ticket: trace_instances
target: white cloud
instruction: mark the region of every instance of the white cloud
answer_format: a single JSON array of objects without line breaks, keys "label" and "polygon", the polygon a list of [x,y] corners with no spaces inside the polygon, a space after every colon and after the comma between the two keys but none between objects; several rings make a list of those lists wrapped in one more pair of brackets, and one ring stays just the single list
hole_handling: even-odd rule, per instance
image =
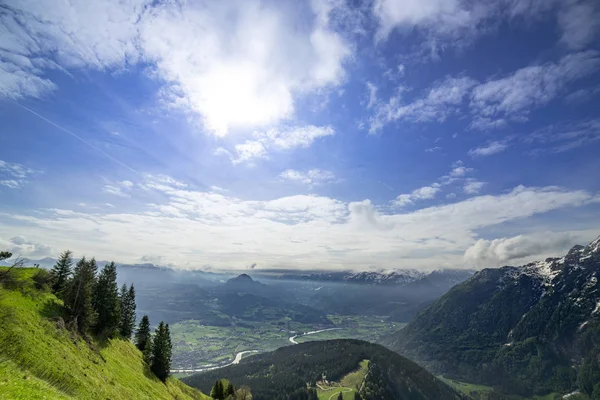
[{"label": "white cloud", "polygon": [[15,163],[11,163],[1,160],[0,161],[0,185],[5,186],[12,189],[17,189],[22,187],[28,182],[27,179],[33,176],[42,172],[42,171],[35,170],[27,167],[21,164]]},{"label": "white cloud", "polygon": [[469,168],[461,165],[455,167],[451,170],[450,175],[452,177],[462,177],[469,173],[473,171],[473,168]]},{"label": "white cloud", "polygon": [[485,145],[469,150],[469,155],[474,156],[487,156],[495,154],[502,152],[510,146],[506,142],[498,141],[494,141]]},{"label": "white cloud", "polygon": [[573,104],[584,102],[594,97],[600,93],[600,85],[595,85],[597,86],[588,87],[574,91],[565,97],[565,101],[568,103]]},{"label": "white cloud", "polygon": [[476,22],[478,17],[473,11],[469,10],[458,0],[427,0],[423,1],[415,0],[376,0],[374,4],[374,14],[379,19],[380,25],[379,37],[384,38],[395,28],[397,28],[409,30],[416,27],[421,27],[435,31],[436,33],[453,35],[458,31],[470,28]]},{"label": "white cloud", "polygon": [[6,240],[0,238],[0,248],[13,254],[13,258],[20,257],[41,257],[48,256],[52,250],[51,246],[27,240],[28,239],[23,236],[18,235],[11,238],[12,239]]},{"label": "white cloud", "polygon": [[593,41],[597,37],[597,33],[600,28],[600,6],[597,1],[573,0],[564,1],[563,9],[558,14],[558,22],[563,32],[561,42],[571,49],[581,49]]},{"label": "white cloud", "polygon": [[5,186],[12,189],[17,189],[22,187],[23,186],[23,182],[19,180],[9,179],[5,180],[0,180],[0,185]]},{"label": "white cloud", "polygon": [[166,98],[172,104],[201,115],[205,126],[221,137],[232,130],[273,125],[294,115],[296,96],[332,85],[338,85],[344,78],[343,62],[352,53],[343,38],[328,28],[327,10],[318,9],[313,27],[303,28],[291,21],[291,16],[276,9],[274,3],[267,7],[256,1],[206,2],[201,10],[197,3],[188,3],[180,7],[173,7],[169,4],[153,7],[140,22],[140,41],[145,58],[155,63],[157,74],[170,84],[166,92]]},{"label": "white cloud", "polygon": [[565,90],[569,83],[587,76],[600,69],[600,53],[592,50],[568,55],[564,57],[557,63],[548,63],[540,65],[525,67],[506,77],[492,80],[477,86],[473,90],[471,108],[479,114],[486,117],[505,116],[524,116],[532,109],[548,103]]},{"label": "white cloud", "polygon": [[472,121],[469,126],[469,129],[473,129],[483,131],[493,130],[497,129],[501,129],[507,126],[507,121],[502,118],[490,118],[479,115],[475,115]]},{"label": "white cloud", "polygon": [[425,95],[409,103],[403,103],[401,100],[402,93],[396,96],[392,96],[386,104],[382,104],[376,107],[376,113],[370,120],[370,133],[375,132],[384,125],[397,120],[404,120],[412,122],[424,122],[437,121],[442,122],[457,111],[465,98],[473,86],[477,84],[476,80],[466,77],[449,77],[432,85]]},{"label": "white cloud", "polygon": [[576,234],[569,232],[540,232],[532,234],[521,235],[490,240],[479,239],[465,251],[464,255],[465,261],[472,265],[483,266],[499,266],[509,262],[518,261],[519,264],[532,259],[544,259],[550,256],[561,256],[571,247],[576,243],[586,243],[581,234]]},{"label": "white cloud", "polygon": [[212,186],[210,186],[210,191],[215,192],[219,192],[224,193],[222,192],[227,192],[228,190],[218,186],[214,185]]},{"label": "white cloud", "polygon": [[133,182],[127,180],[106,184],[103,186],[102,191],[105,193],[121,197],[131,197],[131,190],[134,185]]},{"label": "white cloud", "polygon": [[487,183],[479,181],[469,177],[463,187],[463,191],[468,194],[478,194],[485,185]]},{"label": "white cloud", "polygon": [[387,124],[398,120],[416,123],[436,121],[443,122],[450,116],[463,112],[469,107],[472,115],[469,129],[486,130],[505,128],[509,121],[525,121],[530,111],[548,103],[567,90],[569,84],[592,74],[600,69],[600,52],[590,50],[566,55],[558,62],[524,67],[503,78],[491,79],[484,83],[479,83],[470,77],[449,77],[435,83],[427,90],[425,95],[410,102],[402,102],[403,91],[389,99],[387,103],[379,103],[374,109],[374,114],[369,120],[370,132],[374,133]]},{"label": "white cloud", "polygon": [[469,2],[456,0],[375,0],[373,11],[379,23],[378,39],[385,39],[395,28],[401,33],[409,33],[416,30],[426,38],[420,41],[434,56],[441,49],[451,46],[463,46],[479,36],[493,31],[504,21],[511,23],[522,22],[526,25],[550,19],[556,22],[561,33],[561,43],[572,49],[580,49],[593,42],[600,28],[600,7],[596,0],[504,0]]},{"label": "white cloud", "polygon": [[527,135],[523,139],[526,143],[545,146],[534,149],[532,153],[541,153],[546,152],[559,153],[582,147],[598,141],[600,141],[600,119],[596,119],[574,123],[566,123],[550,126]]},{"label": "white cloud", "polygon": [[289,169],[282,172],[279,177],[285,180],[297,182],[305,184],[311,186],[315,186],[323,184],[334,181],[336,177],[331,171],[324,170],[318,169],[312,169],[305,172],[300,171],[291,169]]},{"label": "white cloud", "polygon": [[[496,225],[567,207],[576,207],[600,201],[598,196],[582,190],[567,190],[554,187],[538,188],[520,186],[505,194],[472,197],[464,201],[407,212],[391,213],[368,201],[346,202],[327,197],[306,195],[289,196],[267,200],[245,200],[216,193],[198,191],[166,184],[153,187],[162,196],[152,196],[152,200],[160,199],[135,212],[109,210],[83,213],[66,210],[37,210],[29,214],[1,214],[0,237],[10,237],[10,232],[25,235],[32,241],[42,241],[56,249],[70,248],[78,254],[85,254],[127,262],[139,260],[140,255],[161,256],[176,266],[200,267],[207,264],[220,268],[244,267],[251,260],[265,267],[314,268],[362,268],[366,265],[397,268],[399,260],[416,268],[432,268],[463,265],[462,253],[475,243],[478,237],[476,232],[484,228],[489,232]],[[137,191],[132,193],[141,204],[149,193]],[[599,220],[592,218],[588,221],[591,227],[597,227]],[[431,194],[424,190],[419,194],[426,197]]]},{"label": "white cloud", "polygon": [[[4,49],[0,59],[0,94],[15,98],[26,96],[39,97],[57,87],[45,76],[49,69],[90,68],[100,70],[122,69],[140,62],[150,64],[151,75],[164,84],[161,92],[165,103],[200,116],[206,128],[217,135],[225,135],[232,130],[274,125],[295,115],[295,98],[339,85],[345,78],[344,63],[352,54],[352,48],[345,38],[331,28],[330,16],[343,14],[345,5],[340,2],[313,2],[308,5],[273,2],[267,5],[257,0],[217,2],[152,2],[148,0],[58,1],[44,2],[9,0],[0,22],[0,48]],[[306,16],[306,23],[298,24],[292,19],[300,15]]]},{"label": "white cloud", "polygon": [[415,204],[415,201],[433,199],[440,190],[440,184],[436,183],[429,186],[425,186],[414,190],[409,194],[401,194],[393,201],[393,205],[400,207],[411,204]]},{"label": "white cloud", "polygon": [[369,82],[366,83],[366,84],[368,92],[368,99],[367,108],[369,109],[375,106],[378,100],[377,99],[377,88],[373,83]]},{"label": "white cloud", "polygon": [[443,149],[441,148],[443,147],[437,146],[434,147],[425,149],[425,152],[429,152],[431,153],[436,152]]},{"label": "white cloud", "polygon": [[279,151],[297,148],[306,148],[311,146],[315,140],[328,136],[334,135],[336,131],[330,126],[321,126],[308,125],[302,126],[278,129],[272,129],[265,131],[255,132],[252,138],[241,144],[236,145],[234,149],[235,155],[226,149],[220,148],[214,154],[221,155],[226,155],[231,159],[234,164],[250,161],[257,158],[267,158],[270,151]]}]

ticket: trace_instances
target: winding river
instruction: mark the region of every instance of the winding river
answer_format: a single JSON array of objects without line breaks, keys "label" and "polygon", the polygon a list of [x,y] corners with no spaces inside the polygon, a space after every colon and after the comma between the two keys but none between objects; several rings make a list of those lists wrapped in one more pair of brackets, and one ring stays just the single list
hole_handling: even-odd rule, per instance
[{"label": "winding river", "polygon": [[[224,365],[210,366],[194,369],[174,369],[170,371],[173,373],[189,373],[204,372],[218,369],[226,367],[231,365],[238,364],[241,360],[244,354],[254,353],[258,353],[258,350],[245,350],[247,351],[238,352],[232,362]],[[316,334],[327,331],[343,329],[344,328],[329,328],[325,329],[307,332],[289,337],[289,341],[293,344],[299,344],[295,339],[299,337]]]},{"label": "winding river", "polygon": [[239,364],[244,354],[255,353],[260,352],[257,350],[245,350],[247,351],[238,352],[232,362],[224,365],[213,366],[209,366],[201,368],[195,369],[176,369],[170,371],[173,373],[187,373],[204,372],[214,370],[236,364]]},{"label": "winding river", "polygon": [[315,331],[308,332],[301,334],[296,335],[289,338],[289,341],[294,344],[298,344],[295,339],[298,337],[300,337],[315,334],[327,331],[343,329],[344,328],[326,328],[328,329],[324,329]]}]

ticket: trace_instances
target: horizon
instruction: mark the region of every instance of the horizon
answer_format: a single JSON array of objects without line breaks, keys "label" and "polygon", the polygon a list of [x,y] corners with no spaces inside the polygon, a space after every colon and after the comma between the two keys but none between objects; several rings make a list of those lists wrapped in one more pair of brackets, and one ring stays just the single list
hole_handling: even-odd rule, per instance
[{"label": "horizon", "polygon": [[600,3],[594,0],[562,1],[403,2],[399,0],[347,1],[245,1],[191,3],[110,0],[38,3],[8,0],[0,19],[0,113],[4,154],[0,158],[0,248],[35,260],[67,250],[128,263],[170,264],[186,270],[266,271],[276,269],[299,271],[478,269],[525,263],[565,254],[574,244],[586,244],[597,238],[600,225],[600,40]]}]

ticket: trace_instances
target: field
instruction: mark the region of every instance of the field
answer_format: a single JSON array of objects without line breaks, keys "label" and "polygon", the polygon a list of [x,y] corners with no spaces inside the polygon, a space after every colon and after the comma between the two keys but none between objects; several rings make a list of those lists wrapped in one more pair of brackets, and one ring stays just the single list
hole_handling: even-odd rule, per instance
[{"label": "field", "polygon": [[329,315],[328,317],[339,329],[327,331],[305,336],[300,336],[295,339],[299,344],[307,341],[341,339],[348,338],[359,339],[375,343],[379,343],[382,337],[393,333],[404,327],[407,324],[388,321],[382,317],[373,316],[339,315]]},{"label": "field", "polygon": [[319,397],[319,400],[335,400],[341,391],[342,392],[344,400],[354,400],[354,393],[359,390],[363,382],[368,369],[369,360],[364,360],[360,363],[360,367],[355,371],[350,373],[343,378],[342,378],[340,382],[324,382],[322,381],[317,383],[317,393]]},{"label": "field", "polygon": [[[438,378],[450,386],[459,391],[469,396],[474,399],[487,398],[486,393],[494,392],[493,388],[489,386],[475,384],[458,381],[453,379],[449,379],[442,376],[438,376]],[[556,393],[552,393],[544,396],[534,396],[530,398],[522,398],[522,400],[548,400],[563,399],[562,395]]]},{"label": "field", "polygon": [[[232,361],[236,353],[247,350],[256,350],[260,352],[271,351],[283,346],[291,345],[289,338],[296,335],[322,328],[288,321],[252,322],[244,322],[235,327],[221,327],[205,325],[195,319],[177,323],[170,326],[174,346],[173,355],[173,369],[194,369],[225,364]],[[382,317],[329,315],[329,319],[333,322],[338,329],[305,336],[298,336],[295,340],[299,343],[307,341],[346,338],[361,339],[377,343],[381,337],[396,331],[401,328],[403,324],[386,322]]]}]

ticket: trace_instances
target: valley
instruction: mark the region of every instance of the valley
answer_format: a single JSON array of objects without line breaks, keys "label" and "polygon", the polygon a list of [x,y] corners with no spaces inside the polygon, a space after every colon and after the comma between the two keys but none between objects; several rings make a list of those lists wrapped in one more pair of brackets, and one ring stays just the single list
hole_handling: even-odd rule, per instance
[{"label": "valley", "polygon": [[204,325],[198,320],[181,321],[171,325],[171,332],[173,339],[173,369],[177,372],[190,373],[189,370],[207,369],[229,364],[240,352],[253,350],[259,352],[268,352],[284,346],[293,345],[292,338],[297,343],[303,343],[309,341],[336,339],[360,339],[376,343],[400,329],[404,324],[391,321],[386,317],[347,315],[327,315],[334,325],[316,333],[308,335],[305,333],[323,329],[319,326],[302,324],[291,321],[242,322],[237,325],[228,327]]}]

